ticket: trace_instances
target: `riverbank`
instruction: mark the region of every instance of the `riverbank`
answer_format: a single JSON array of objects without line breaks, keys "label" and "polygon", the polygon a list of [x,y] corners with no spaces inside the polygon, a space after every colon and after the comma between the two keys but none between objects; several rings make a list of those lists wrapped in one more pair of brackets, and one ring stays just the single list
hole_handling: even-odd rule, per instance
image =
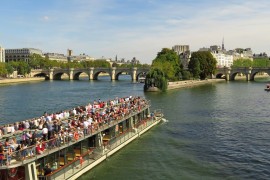
[{"label": "riverbank", "polygon": [[[221,82],[226,82],[226,80],[224,79],[208,79],[206,80],[192,80],[180,81],[172,82],[168,82],[168,85],[167,90],[170,90],[183,88],[197,86],[207,84]],[[145,91],[150,92],[157,92],[161,90],[156,87],[150,87]]]},{"label": "riverbank", "polygon": [[168,90],[183,88],[187,87],[191,87],[201,85],[220,82],[224,82],[227,80],[223,79],[208,79],[206,80],[188,80],[184,81],[170,82],[168,84]]},{"label": "riverbank", "polygon": [[43,77],[33,77],[29,78],[16,78],[4,79],[0,79],[0,84],[8,84],[19,83],[28,82],[39,81],[43,81],[46,79]]}]

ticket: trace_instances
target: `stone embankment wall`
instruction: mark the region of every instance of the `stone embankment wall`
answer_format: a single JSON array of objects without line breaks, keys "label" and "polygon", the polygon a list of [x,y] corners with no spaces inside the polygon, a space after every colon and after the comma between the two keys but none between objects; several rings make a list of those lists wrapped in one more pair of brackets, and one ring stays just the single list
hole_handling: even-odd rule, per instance
[{"label": "stone embankment wall", "polygon": [[168,90],[182,88],[195,86],[200,85],[212,83],[219,82],[225,82],[225,79],[208,79],[206,80],[188,80],[184,81],[170,82],[168,84]]},{"label": "stone embankment wall", "polygon": [[[170,82],[169,81],[167,90],[177,89],[182,88],[191,87],[201,85],[213,83],[220,82],[226,82],[226,80],[224,79],[209,79],[205,80],[190,80],[182,81]],[[150,87],[145,91],[150,92],[157,92],[161,90],[156,87]]]},{"label": "stone embankment wall", "polygon": [[43,77],[34,77],[32,78],[17,78],[11,79],[13,78],[7,79],[0,79],[0,84],[7,84],[16,83],[27,82],[38,81],[42,81],[46,79]]}]

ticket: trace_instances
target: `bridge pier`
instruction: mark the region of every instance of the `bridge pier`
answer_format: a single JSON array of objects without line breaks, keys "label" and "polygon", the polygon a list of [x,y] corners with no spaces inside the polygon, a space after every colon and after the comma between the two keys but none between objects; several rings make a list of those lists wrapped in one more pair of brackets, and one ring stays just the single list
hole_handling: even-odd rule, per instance
[{"label": "bridge pier", "polygon": [[111,72],[111,80],[116,80],[116,67],[112,67]]},{"label": "bridge pier", "polygon": [[94,80],[94,69],[95,68],[91,67],[89,69],[89,80]]},{"label": "bridge pier", "polygon": [[73,80],[74,78],[74,68],[70,68],[69,71],[69,80]]},{"label": "bridge pier", "polygon": [[137,80],[137,67],[133,67],[132,70],[132,80],[133,82]]},{"label": "bridge pier", "polygon": [[49,69],[49,80],[53,80],[54,69]]},{"label": "bridge pier", "polygon": [[250,66],[247,70],[246,68],[246,81],[250,81],[251,77],[250,79],[251,75],[251,72],[252,68]]},{"label": "bridge pier", "polygon": [[225,73],[225,77],[226,81],[229,81],[230,79],[231,68],[226,68]]}]

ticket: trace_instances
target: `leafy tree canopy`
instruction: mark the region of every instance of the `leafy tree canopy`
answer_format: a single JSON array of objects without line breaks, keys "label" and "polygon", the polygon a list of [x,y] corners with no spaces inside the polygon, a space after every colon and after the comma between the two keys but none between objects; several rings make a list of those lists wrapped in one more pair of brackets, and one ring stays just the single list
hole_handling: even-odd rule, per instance
[{"label": "leafy tree canopy", "polygon": [[6,64],[1,62],[0,65],[0,76],[3,77],[7,75],[7,71],[5,65]]},{"label": "leafy tree canopy", "polygon": [[214,74],[216,67],[217,62],[216,60],[209,51],[197,51],[199,52],[194,52],[192,53],[190,61],[188,67],[190,71],[191,72],[193,73],[193,77],[195,77],[199,75],[200,79],[205,79],[206,77],[211,75]]},{"label": "leafy tree canopy", "polygon": [[179,62],[179,57],[176,52],[172,50],[167,48],[163,48],[161,52],[158,52],[157,56],[152,62],[152,68],[155,69],[159,69],[164,72],[165,76],[165,78],[171,81],[179,80],[180,67]]},{"label": "leafy tree canopy", "polygon": [[167,87],[167,80],[166,80],[164,72],[157,68],[152,68],[148,74],[146,75],[146,79],[144,89],[146,90],[150,87],[156,87],[162,90],[162,91],[166,91]]}]

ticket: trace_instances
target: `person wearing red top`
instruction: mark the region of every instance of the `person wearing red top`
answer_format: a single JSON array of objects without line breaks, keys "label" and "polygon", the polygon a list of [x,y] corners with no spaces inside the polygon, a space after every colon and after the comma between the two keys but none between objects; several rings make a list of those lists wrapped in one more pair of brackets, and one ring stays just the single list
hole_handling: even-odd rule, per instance
[{"label": "person wearing red top", "polygon": [[37,155],[38,154],[43,154],[44,149],[45,151],[44,144],[40,142],[39,143],[38,141],[36,148]]}]

